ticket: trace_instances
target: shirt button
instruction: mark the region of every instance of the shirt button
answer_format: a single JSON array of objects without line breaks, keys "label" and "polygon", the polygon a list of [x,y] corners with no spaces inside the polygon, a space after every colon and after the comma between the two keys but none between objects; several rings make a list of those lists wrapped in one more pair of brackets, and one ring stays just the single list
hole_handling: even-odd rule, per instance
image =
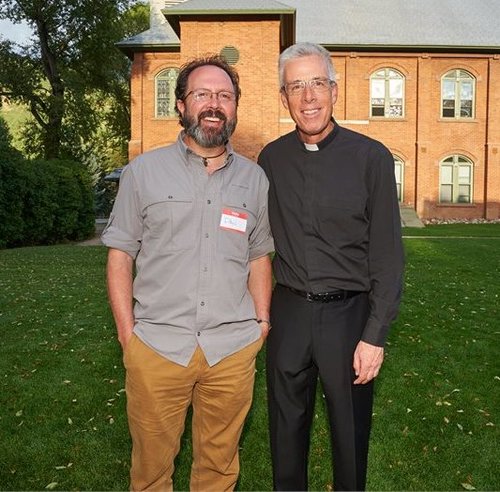
[{"label": "shirt button", "polygon": [[173,197],[174,196],[170,195],[169,194],[168,199],[172,199]]},{"label": "shirt button", "polygon": [[209,269],[205,266],[203,269],[203,272],[207,272],[208,270]]},{"label": "shirt button", "polygon": [[204,306],[205,304],[204,300],[203,302],[202,300],[200,303],[201,306]]},{"label": "shirt button", "polygon": [[205,238],[209,238],[209,234],[207,232],[205,235]]},{"label": "shirt button", "polygon": [[201,332],[197,332],[197,336],[200,336],[201,334]]},{"label": "shirt button", "polygon": [[246,203],[243,203],[243,207],[246,208],[247,207]]},{"label": "shirt button", "polygon": [[209,198],[207,201],[207,204],[211,204],[211,200]]}]

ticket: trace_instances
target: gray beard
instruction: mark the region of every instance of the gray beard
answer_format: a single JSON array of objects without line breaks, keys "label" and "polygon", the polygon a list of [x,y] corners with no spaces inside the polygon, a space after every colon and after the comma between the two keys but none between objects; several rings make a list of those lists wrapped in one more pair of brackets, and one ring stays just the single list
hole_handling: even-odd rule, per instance
[{"label": "gray beard", "polygon": [[211,129],[213,128],[202,129],[200,122],[201,118],[205,116],[205,113],[200,114],[200,119],[198,120],[189,117],[189,115],[185,113],[184,117],[182,117],[182,123],[186,133],[189,136],[200,146],[206,148],[213,148],[221,146],[225,144],[233,133],[236,127],[237,121],[236,117],[232,120],[228,121],[223,115],[217,114],[216,116],[224,118],[224,123],[222,129]]}]

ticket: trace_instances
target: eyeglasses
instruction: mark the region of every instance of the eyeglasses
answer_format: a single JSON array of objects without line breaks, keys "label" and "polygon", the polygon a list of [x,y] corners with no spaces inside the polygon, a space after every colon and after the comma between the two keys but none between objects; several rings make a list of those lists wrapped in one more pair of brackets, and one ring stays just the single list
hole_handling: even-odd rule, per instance
[{"label": "eyeglasses", "polygon": [[287,95],[292,96],[301,95],[305,90],[308,86],[312,91],[319,92],[324,92],[328,90],[332,87],[335,82],[329,79],[325,78],[315,78],[307,81],[303,80],[299,80],[285,84],[283,85],[282,89]]},{"label": "eyeglasses", "polygon": [[198,89],[189,92],[186,94],[185,99],[191,95],[195,101],[201,103],[210,101],[214,95],[215,95],[219,102],[225,104],[233,102],[236,100],[236,95],[232,92],[223,90],[217,92],[213,92],[207,89]]}]

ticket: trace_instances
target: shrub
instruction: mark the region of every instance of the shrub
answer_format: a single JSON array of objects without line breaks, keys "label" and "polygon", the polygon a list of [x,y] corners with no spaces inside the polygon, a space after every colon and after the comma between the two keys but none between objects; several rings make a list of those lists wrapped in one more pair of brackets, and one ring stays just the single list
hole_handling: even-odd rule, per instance
[{"label": "shrub", "polygon": [[81,165],[73,161],[53,160],[48,161],[37,160],[26,163],[27,173],[27,182],[25,198],[23,219],[25,230],[23,243],[32,245],[39,244],[52,244],[70,240],[81,240],[90,236],[94,231],[93,192],[89,177]]},{"label": "shrub", "polygon": [[10,145],[10,138],[5,126],[0,123],[0,248],[29,245],[50,244],[67,241],[80,240],[87,238],[93,234],[95,225],[92,183],[89,174],[81,164],[69,160],[31,161],[24,160]]},{"label": "shrub", "polygon": [[22,235],[22,218],[23,204],[24,184],[23,173],[21,167],[22,158],[20,154],[11,144],[11,137],[4,119],[0,118],[0,248],[4,248],[8,243],[21,241]]}]

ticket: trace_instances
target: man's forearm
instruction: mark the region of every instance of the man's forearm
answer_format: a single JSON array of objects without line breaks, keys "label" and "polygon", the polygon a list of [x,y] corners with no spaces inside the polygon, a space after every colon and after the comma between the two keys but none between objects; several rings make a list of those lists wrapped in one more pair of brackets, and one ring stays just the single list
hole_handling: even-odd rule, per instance
[{"label": "man's forearm", "polygon": [[132,285],[133,281],[133,259],[125,252],[111,248],[108,253],[107,272],[107,281],[108,295],[111,308],[115,321],[117,329],[118,338],[124,350],[131,336],[134,325]]},{"label": "man's forearm", "polygon": [[[257,318],[264,320],[269,320],[269,316],[272,288],[272,274],[271,261],[269,255],[265,255],[250,262],[250,273],[248,281],[248,287],[253,299]],[[267,334],[270,325],[263,326],[263,333]]]}]

